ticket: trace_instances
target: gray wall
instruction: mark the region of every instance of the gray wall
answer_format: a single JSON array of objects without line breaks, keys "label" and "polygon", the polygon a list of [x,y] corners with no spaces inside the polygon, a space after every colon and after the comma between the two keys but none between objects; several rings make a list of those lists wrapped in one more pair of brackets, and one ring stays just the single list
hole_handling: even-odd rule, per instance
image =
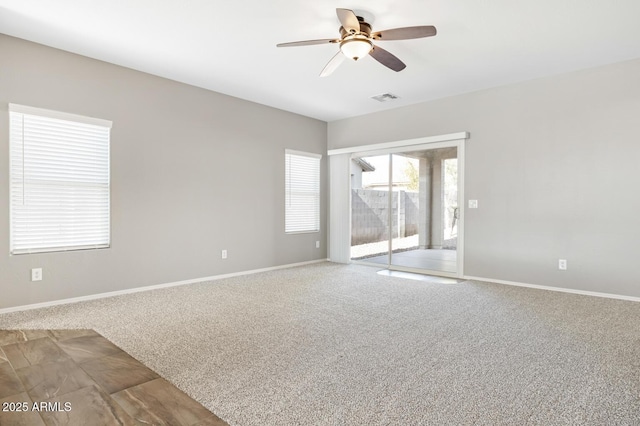
[{"label": "gray wall", "polygon": [[[321,233],[290,235],[284,234],[284,148],[326,154],[326,123],[13,38],[0,35],[0,258],[0,308],[36,303],[326,258],[326,213],[321,218]],[[111,159],[112,248],[103,250],[9,256],[8,156],[8,102],[113,120]],[[327,170],[325,157],[322,163],[322,207],[326,207]],[[30,283],[31,267],[43,267],[44,281]],[[222,249],[228,249],[229,258],[223,262],[220,255]],[[321,241],[321,249],[314,248],[317,240]]]},{"label": "gray wall", "polygon": [[[640,238],[640,90],[640,59],[626,62],[528,82],[496,88],[329,123],[327,144],[330,149],[468,131],[472,138],[466,143],[465,197],[479,200],[478,210],[466,209],[464,271],[466,275],[533,284],[640,297],[640,280],[637,269]],[[558,271],[558,258],[568,259],[568,271]]]}]

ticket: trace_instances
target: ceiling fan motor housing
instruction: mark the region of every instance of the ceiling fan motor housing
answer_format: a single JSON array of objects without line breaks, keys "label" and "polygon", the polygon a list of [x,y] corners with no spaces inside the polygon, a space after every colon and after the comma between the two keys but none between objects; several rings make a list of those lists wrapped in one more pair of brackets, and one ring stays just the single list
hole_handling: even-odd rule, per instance
[{"label": "ceiling fan motor housing", "polygon": [[[364,21],[362,17],[357,17],[359,21],[360,27],[360,31],[359,33],[364,35],[369,38],[371,33],[372,29],[372,28],[370,24]],[[342,38],[343,38],[351,34],[351,33],[346,30],[341,26],[339,29]],[[358,34],[357,32],[354,34]]]},{"label": "ceiling fan motor housing", "polygon": [[371,32],[371,25],[364,21],[362,17],[357,17],[360,25],[360,32],[350,32],[341,26],[339,30],[341,35],[340,48],[344,55],[355,61],[367,55],[373,47],[370,36]]}]

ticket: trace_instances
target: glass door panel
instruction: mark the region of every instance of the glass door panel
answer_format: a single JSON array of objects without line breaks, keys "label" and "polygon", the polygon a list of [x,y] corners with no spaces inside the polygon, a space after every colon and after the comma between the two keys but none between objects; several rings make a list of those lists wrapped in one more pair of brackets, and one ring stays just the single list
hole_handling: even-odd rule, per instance
[{"label": "glass door panel", "polygon": [[393,154],[393,169],[391,185],[394,191],[394,221],[391,226],[392,231],[390,263],[389,267],[393,269],[440,272],[454,275],[457,271],[457,254],[455,242],[457,241],[457,215],[457,148],[443,148],[430,150],[410,151]]},{"label": "glass door panel", "polygon": [[390,169],[390,154],[352,158],[351,165],[351,260],[369,262],[388,266],[389,260],[389,225],[391,216],[389,183]]},{"label": "glass door panel", "polygon": [[392,198],[392,220],[390,225],[391,233],[391,246],[392,250],[390,264],[396,266],[414,268],[422,267],[412,254],[419,248],[419,237],[420,217],[419,213],[420,199],[420,161],[415,154],[411,155],[401,153],[392,155],[392,171],[391,176]]},{"label": "glass door panel", "polygon": [[443,248],[449,250],[457,250],[457,244],[459,211],[458,200],[458,163],[457,158],[443,159],[443,183],[444,207]]}]

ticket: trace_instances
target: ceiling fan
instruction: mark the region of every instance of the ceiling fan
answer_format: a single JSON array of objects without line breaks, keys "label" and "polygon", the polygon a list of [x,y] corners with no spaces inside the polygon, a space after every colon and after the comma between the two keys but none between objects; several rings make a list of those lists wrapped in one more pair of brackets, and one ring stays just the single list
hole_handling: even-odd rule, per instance
[{"label": "ceiling fan", "polygon": [[385,66],[397,72],[402,70],[407,66],[394,55],[373,43],[374,41],[401,40],[420,38],[433,36],[437,34],[435,26],[420,26],[406,27],[373,32],[371,25],[355,14],[352,10],[337,8],[336,12],[341,25],[339,29],[341,38],[311,40],[283,43],[277,44],[277,47],[289,47],[333,43],[339,43],[340,50],[323,69],[320,75],[322,77],[330,75],[347,57],[356,61],[368,54]]}]

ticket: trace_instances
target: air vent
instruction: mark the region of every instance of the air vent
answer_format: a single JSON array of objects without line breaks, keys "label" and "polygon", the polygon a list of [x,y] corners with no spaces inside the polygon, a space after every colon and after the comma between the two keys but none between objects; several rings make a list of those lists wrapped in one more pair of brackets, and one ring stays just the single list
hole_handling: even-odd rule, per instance
[{"label": "air vent", "polygon": [[373,96],[370,98],[377,101],[382,102],[386,102],[395,100],[400,98],[398,96],[390,93],[384,93],[384,94]]}]

